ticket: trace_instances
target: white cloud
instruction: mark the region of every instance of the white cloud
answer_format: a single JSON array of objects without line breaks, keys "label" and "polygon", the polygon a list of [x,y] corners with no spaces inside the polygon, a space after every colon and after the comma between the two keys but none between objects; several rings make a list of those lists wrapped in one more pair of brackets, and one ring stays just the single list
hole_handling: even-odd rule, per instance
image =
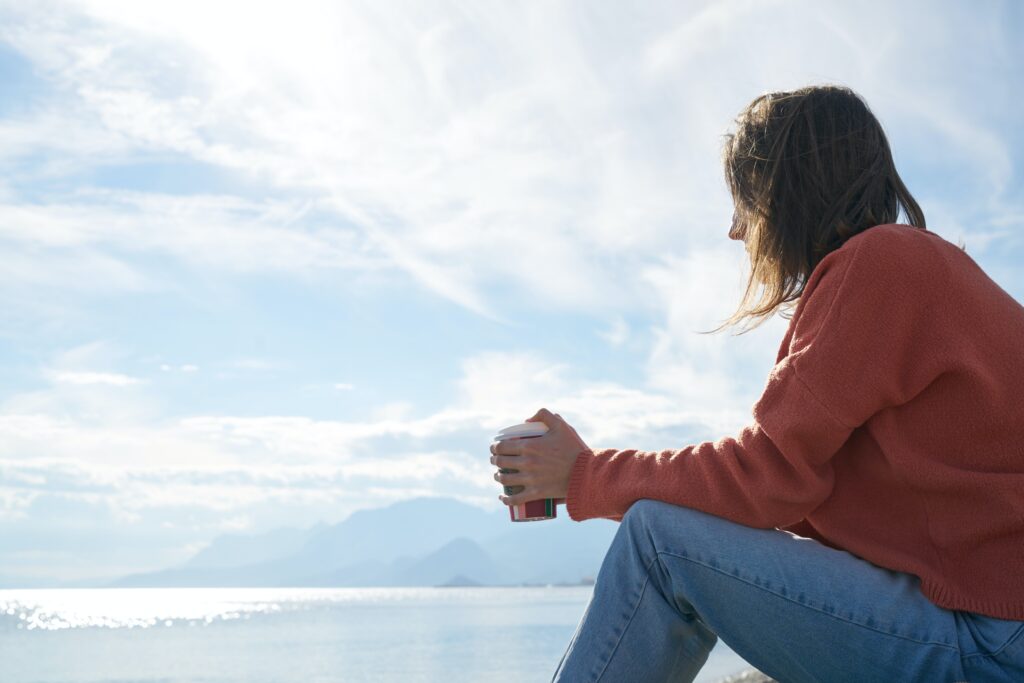
[{"label": "white cloud", "polygon": [[26,519],[28,515],[27,511],[37,494],[33,492],[13,489],[7,489],[0,487],[0,523],[8,523]]},{"label": "white cloud", "polygon": [[[654,443],[658,435],[708,434],[737,416],[697,405],[682,405],[670,395],[574,378],[568,367],[529,353],[483,352],[465,360],[456,401],[424,416],[414,415],[412,405],[400,402],[381,410],[369,421],[316,420],[299,416],[244,417],[207,415],[167,420],[144,416],[131,420],[117,411],[116,401],[135,402],[145,397],[111,398],[114,406],[96,416],[78,412],[65,417],[42,413],[0,413],[0,490],[7,491],[7,515],[17,515],[36,493],[60,494],[84,501],[104,499],[112,512],[131,520],[148,508],[186,506],[239,514],[266,501],[322,506],[335,497],[373,489],[433,487],[435,494],[477,499],[491,495],[494,487],[485,447],[497,428],[523,420],[541,407],[550,407],[574,424],[591,446],[671,447],[672,443]],[[103,346],[90,345],[61,355],[72,360],[96,358]],[[436,442],[466,444],[462,447],[434,447]],[[9,405],[23,405],[16,395]]]},{"label": "white cloud", "polygon": [[169,253],[190,264],[244,272],[265,270],[303,273],[313,269],[377,269],[389,267],[385,261],[372,254],[367,242],[352,229],[329,226],[291,227],[295,215],[304,211],[305,202],[277,201],[249,201],[234,197],[197,195],[183,196],[131,192],[97,191],[80,193],[74,201],[45,204],[0,204],[0,236],[23,251],[82,249],[86,254],[101,249],[113,251],[120,260],[134,253],[156,252]]},{"label": "white cloud", "polygon": [[[158,412],[159,400],[148,389],[148,383],[142,378],[120,371],[119,367],[125,360],[123,353],[107,341],[100,340],[77,346],[55,354],[41,371],[40,376],[48,382],[42,386],[27,386],[18,391],[10,391],[0,399],[0,415],[39,416],[62,416],[88,423],[130,427],[154,419]],[[40,452],[45,454],[51,445],[43,443]],[[50,426],[56,428],[64,423],[59,421]]]},{"label": "white cloud", "polygon": [[676,72],[680,67],[691,64],[700,56],[708,57],[721,55],[724,46],[736,43],[737,31],[747,30],[755,23],[763,25],[761,21],[753,22],[751,15],[759,15],[758,20],[770,19],[781,3],[761,0],[722,0],[692,7],[692,15],[680,17],[678,23],[671,25],[648,46],[643,54],[644,67],[655,73]]},{"label": "white cloud", "polygon": [[[1015,210],[1016,201],[1002,198],[1012,165],[993,116],[973,102],[1002,91],[998,81],[979,83],[944,46],[950,22],[941,12],[895,14],[870,46],[852,37],[878,32],[871,12],[833,4],[736,2],[646,6],[627,31],[613,10],[490,5],[486,13],[440,3],[414,11],[359,2],[245,6],[247,31],[237,31],[234,6],[182,1],[171,11],[140,3],[95,0],[68,6],[61,22],[48,10],[15,12],[3,36],[65,89],[74,121],[89,122],[114,155],[129,149],[169,151],[268,182],[284,191],[300,190],[338,223],[304,229],[303,204],[240,202],[224,197],[175,198],[115,193],[93,208],[74,201],[61,207],[8,206],[0,221],[19,235],[79,246],[114,241],[122,248],[157,249],[212,267],[242,270],[399,269],[427,290],[496,321],[510,323],[494,309],[491,291],[511,286],[545,306],[613,316],[636,304],[645,286],[635,275],[652,256],[722,241],[730,208],[717,161],[719,139],[740,107],[761,91],[828,80],[860,87],[897,130],[927,122],[933,135],[928,148],[943,148],[985,176],[991,197],[968,201],[957,213],[986,223]],[[992,32],[995,17],[971,12],[973,37]],[[998,42],[980,45],[977,60],[1002,60]],[[913,26],[919,40],[911,44],[898,39],[901,25]],[[38,147],[63,138],[34,129]],[[980,94],[967,99],[948,96],[958,85]],[[801,36],[791,48],[779,49],[784,35]],[[64,130],[61,119],[49,119],[50,130]]]},{"label": "white cloud", "polygon": [[630,334],[630,330],[629,326],[624,319],[620,316],[613,321],[611,328],[605,331],[598,332],[598,336],[606,341],[611,347],[621,347],[628,339]]},{"label": "white cloud", "polygon": [[778,347],[788,322],[779,316],[774,317],[755,330],[736,336],[736,328],[713,334],[699,334],[714,328],[734,311],[740,300],[750,266],[744,266],[742,248],[694,249],[684,257],[668,256],[644,269],[643,276],[664,313],[664,319],[652,328],[654,338],[647,365],[647,380],[650,388],[665,392],[685,405],[700,405],[709,410],[733,411],[753,405],[775,360]]},{"label": "white cloud", "polygon": [[87,385],[98,384],[114,386],[128,386],[133,384],[137,384],[140,380],[137,378],[121,374],[96,372],[52,372],[50,375],[53,381],[57,383],[80,385]]},{"label": "white cloud", "polygon": [[405,420],[412,417],[415,407],[411,402],[405,401],[391,401],[374,408],[371,414],[371,420],[380,421],[392,422]]},{"label": "white cloud", "polygon": [[[11,305],[38,304],[40,288],[55,288],[61,294],[73,287],[77,295],[86,292],[102,294],[145,291],[153,288],[153,283],[140,269],[120,258],[90,247],[71,249],[39,249],[3,240],[0,227],[0,243],[4,248],[0,253],[0,266],[3,270],[7,286],[0,294],[0,300]],[[0,221],[4,212],[0,206]],[[61,311],[62,318],[66,311]]]},{"label": "white cloud", "polygon": [[[491,434],[501,428],[526,419],[543,407],[559,414],[573,425],[592,449],[604,447],[654,449],[681,447],[697,441],[716,438],[736,432],[750,421],[750,404],[718,400],[713,394],[714,387],[683,389],[650,381],[643,387],[633,388],[602,380],[593,381],[582,378],[566,364],[549,361],[537,354],[520,352],[483,352],[463,362],[463,376],[459,381],[461,392],[454,407],[480,416],[483,423],[492,428]],[[741,397],[743,393],[730,384],[727,388]]]},{"label": "white cloud", "polygon": [[[529,417],[546,402],[554,400],[567,391],[569,384],[567,376],[570,367],[564,363],[552,363],[534,353],[526,352],[482,352],[462,361],[462,376],[457,382],[460,390],[459,405],[472,410],[478,410],[496,420],[507,420],[511,417],[522,415],[517,421],[522,421]],[[495,423],[491,426],[496,430],[508,425]]]},{"label": "white cloud", "polygon": [[233,368],[245,370],[253,370],[258,371],[274,369],[277,365],[273,360],[255,357],[249,357],[245,358],[240,358],[230,361],[228,365]]}]

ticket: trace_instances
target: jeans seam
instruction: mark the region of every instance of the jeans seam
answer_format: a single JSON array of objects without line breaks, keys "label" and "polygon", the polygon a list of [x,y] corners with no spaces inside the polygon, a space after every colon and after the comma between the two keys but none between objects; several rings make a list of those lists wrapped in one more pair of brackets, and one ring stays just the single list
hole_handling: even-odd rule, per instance
[{"label": "jeans seam", "polygon": [[609,654],[605,663],[594,679],[594,683],[597,683],[603,676],[612,659],[635,616],[638,610],[651,578],[650,573],[650,568],[658,559],[658,553],[647,565],[645,569],[645,578],[640,590],[636,603],[623,628],[622,632]]},{"label": "jeans seam", "polygon": [[552,680],[561,673],[567,657],[577,642],[578,637],[589,614],[592,602],[588,604],[572,636],[566,649],[563,653],[552,677]]},{"label": "jeans seam", "polygon": [[741,577],[734,575],[695,559],[680,554],[662,550],[657,550],[656,555],[667,555],[687,561],[738,581],[792,603],[810,609],[828,617],[886,636],[892,637],[922,645],[932,645],[952,650],[962,657],[959,647],[953,645],[927,640],[920,640],[897,634],[889,633],[858,622],[835,615],[806,603],[802,603],[751,582]]},{"label": "jeans seam", "polygon": [[978,652],[963,656],[963,659],[969,659],[983,657],[995,657],[999,655],[1007,648],[1015,643],[1021,636],[1024,631],[1024,623],[1016,630],[1015,630],[1003,644],[993,652],[986,653]]}]

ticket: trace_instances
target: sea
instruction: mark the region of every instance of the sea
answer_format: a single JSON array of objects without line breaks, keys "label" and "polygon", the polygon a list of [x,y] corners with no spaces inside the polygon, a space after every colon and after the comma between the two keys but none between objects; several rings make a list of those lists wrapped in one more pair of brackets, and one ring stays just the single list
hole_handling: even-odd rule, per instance
[{"label": "sea", "polygon": [[[127,588],[0,590],[0,680],[4,683],[300,683],[335,682],[411,683],[503,681],[522,683],[549,681],[578,625],[591,595],[592,586],[540,586],[536,587],[340,588]],[[696,681],[711,683],[745,668],[746,663],[719,641]]]}]

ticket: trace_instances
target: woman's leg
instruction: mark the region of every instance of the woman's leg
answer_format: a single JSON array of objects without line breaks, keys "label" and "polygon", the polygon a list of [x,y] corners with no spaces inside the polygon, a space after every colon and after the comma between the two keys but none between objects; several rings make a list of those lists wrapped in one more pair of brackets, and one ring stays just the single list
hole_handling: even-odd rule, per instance
[{"label": "woman's leg", "polygon": [[[640,500],[627,511],[598,574],[591,602],[552,680],[569,682],[692,681],[719,636],[747,661],[782,682],[921,681],[948,683],[967,680],[960,660],[965,631],[959,613],[935,607],[919,590],[916,577],[883,569],[849,554],[782,531],[753,529],[707,514],[658,501]],[[998,630],[993,639],[1010,638],[1014,622],[987,621]],[[991,681],[1012,680],[993,669]]]}]

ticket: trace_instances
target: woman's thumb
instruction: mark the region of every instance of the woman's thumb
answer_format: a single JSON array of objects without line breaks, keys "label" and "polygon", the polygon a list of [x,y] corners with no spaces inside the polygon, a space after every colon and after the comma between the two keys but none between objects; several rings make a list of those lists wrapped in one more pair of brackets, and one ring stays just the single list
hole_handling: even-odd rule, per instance
[{"label": "woman's thumb", "polygon": [[528,419],[527,422],[543,422],[550,430],[555,428],[560,422],[561,418],[542,407],[534,416]]}]

